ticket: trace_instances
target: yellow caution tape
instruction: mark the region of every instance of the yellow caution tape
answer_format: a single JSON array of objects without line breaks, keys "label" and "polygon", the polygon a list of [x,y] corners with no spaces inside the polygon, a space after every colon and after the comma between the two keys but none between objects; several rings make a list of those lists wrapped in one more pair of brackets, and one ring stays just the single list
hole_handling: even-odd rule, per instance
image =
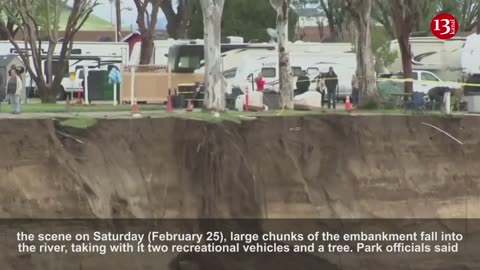
[{"label": "yellow caution tape", "polygon": [[384,78],[380,78],[376,80],[379,81],[392,81],[407,82],[405,81],[413,82],[417,82],[431,84],[444,85],[447,87],[449,86],[445,84],[451,84],[453,83],[462,86],[469,86],[480,87],[480,83],[475,84],[473,83],[456,82],[450,81],[432,81],[422,80],[404,79]]}]

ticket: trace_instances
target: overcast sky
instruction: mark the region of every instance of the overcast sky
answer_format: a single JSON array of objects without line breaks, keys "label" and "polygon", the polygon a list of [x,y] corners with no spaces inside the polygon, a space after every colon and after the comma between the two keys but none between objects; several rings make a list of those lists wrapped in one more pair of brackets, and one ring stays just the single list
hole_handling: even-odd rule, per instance
[{"label": "overcast sky", "polygon": [[[136,28],[136,9],[133,0],[122,0],[122,25],[129,28],[132,24],[134,29]],[[94,13],[95,15],[100,17],[106,20],[111,22],[115,19],[114,10],[114,4],[110,4],[110,0],[97,0],[101,4],[95,8]],[[166,22],[165,18],[163,14],[160,9],[158,20],[164,28]],[[68,0],[69,4],[72,5],[73,0]]]}]

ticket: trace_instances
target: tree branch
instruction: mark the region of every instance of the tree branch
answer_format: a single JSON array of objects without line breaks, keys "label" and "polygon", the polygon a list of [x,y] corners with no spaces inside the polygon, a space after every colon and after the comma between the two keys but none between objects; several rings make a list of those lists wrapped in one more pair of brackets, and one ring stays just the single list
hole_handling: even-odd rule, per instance
[{"label": "tree branch", "polygon": [[137,24],[139,27],[140,32],[144,33],[147,29],[145,25],[145,16],[146,6],[145,4],[147,0],[143,1],[139,0],[134,0],[135,5],[137,9]]},{"label": "tree branch", "polygon": [[149,26],[149,31],[155,31],[158,17],[158,13],[160,8],[161,0],[157,0],[152,3],[152,11],[151,18]]}]

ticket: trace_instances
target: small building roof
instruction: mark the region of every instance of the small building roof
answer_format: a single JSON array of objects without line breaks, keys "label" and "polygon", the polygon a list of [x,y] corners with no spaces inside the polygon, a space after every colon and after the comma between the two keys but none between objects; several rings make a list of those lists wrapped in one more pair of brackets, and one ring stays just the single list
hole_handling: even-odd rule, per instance
[{"label": "small building roof", "polygon": [[131,38],[134,36],[136,36],[140,35],[140,32],[139,31],[135,31],[133,32],[132,32],[126,36],[120,41],[124,42],[128,42],[130,39]]}]

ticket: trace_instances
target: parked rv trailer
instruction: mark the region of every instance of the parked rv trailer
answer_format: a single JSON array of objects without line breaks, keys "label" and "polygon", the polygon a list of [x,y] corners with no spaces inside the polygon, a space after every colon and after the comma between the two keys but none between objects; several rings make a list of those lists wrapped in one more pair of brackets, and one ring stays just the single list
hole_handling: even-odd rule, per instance
[{"label": "parked rv trailer", "polygon": [[[330,53],[326,51],[322,53],[290,53],[290,63],[294,77],[294,89],[297,78],[301,71],[306,71],[308,76],[311,80],[310,89],[313,90],[317,87],[315,79],[319,74],[328,72],[329,67],[333,67],[338,76],[339,82],[339,92],[338,99],[343,99],[351,93],[351,78],[356,69],[356,55],[353,53]],[[229,86],[227,90],[229,92],[235,87],[243,90],[248,87],[250,89],[254,88],[251,76],[255,77],[261,72],[269,88],[278,91],[279,70],[278,63],[278,53],[258,54],[251,53],[250,56],[244,58],[238,67],[234,76],[226,71],[225,75]]]}]

